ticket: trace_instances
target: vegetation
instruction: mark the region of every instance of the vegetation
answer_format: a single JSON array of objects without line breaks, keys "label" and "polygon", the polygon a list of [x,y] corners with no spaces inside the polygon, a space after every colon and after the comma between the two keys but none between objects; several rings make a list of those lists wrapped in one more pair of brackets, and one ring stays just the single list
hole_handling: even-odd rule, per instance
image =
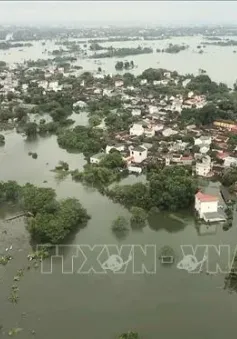
[{"label": "vegetation", "polygon": [[77,126],[72,130],[64,130],[59,133],[58,138],[58,142],[59,146],[68,150],[74,150],[82,153],[86,156],[92,155],[98,153],[104,146],[105,148],[105,143],[103,139],[103,135],[102,131],[97,129],[93,129],[89,127],[81,126]]},{"label": "vegetation", "polygon": [[129,331],[129,332],[121,334],[119,337],[119,339],[139,339],[139,336],[137,332],[135,332]]},{"label": "vegetation", "polygon": [[5,143],[5,136],[1,134],[0,135],[0,146],[3,146]]},{"label": "vegetation", "polygon": [[125,57],[131,55],[148,54],[153,53],[153,51],[152,49],[147,47],[143,48],[140,46],[136,47],[138,48],[120,48],[116,49],[112,47],[108,48],[107,52],[98,54],[96,53],[91,56],[91,58],[96,59],[102,58],[121,57]]},{"label": "vegetation", "polygon": [[113,222],[111,227],[114,234],[119,238],[125,238],[129,231],[128,226],[128,222],[125,217],[121,216],[118,216]]},{"label": "vegetation", "polygon": [[115,66],[115,69],[118,70],[124,70],[122,69],[128,70],[134,68],[134,63],[133,61],[127,62],[129,61],[121,62],[123,61],[118,61]]},{"label": "vegetation", "polygon": [[196,91],[200,94],[211,94],[224,93],[228,92],[228,87],[224,84],[223,83],[217,84],[218,83],[212,81],[209,76],[205,74],[202,74],[192,78],[191,80],[187,85],[187,87],[189,90]]},{"label": "vegetation", "polygon": [[132,207],[131,210],[130,209],[132,215],[130,220],[131,224],[132,225],[137,227],[138,226],[140,227],[145,225],[146,220],[147,218],[147,214],[144,209],[137,207]]},{"label": "vegetation", "polygon": [[1,202],[8,201],[13,201],[17,202],[25,212],[30,213],[31,217],[28,218],[28,223],[27,227],[33,239],[43,243],[53,243],[53,244],[62,242],[71,232],[75,231],[86,223],[89,217],[86,211],[77,199],[69,198],[61,201],[57,201],[55,191],[51,188],[40,188],[28,183],[22,187],[12,180],[5,183],[1,182],[0,184],[1,190],[0,189],[1,194],[0,199]]},{"label": "vegetation", "polygon": [[236,167],[232,167],[226,170],[225,171],[220,179],[221,183],[225,186],[230,188],[234,186],[232,185],[235,185],[237,181],[237,169]]},{"label": "vegetation", "polygon": [[142,183],[138,183],[131,185],[116,185],[107,191],[108,196],[113,200],[122,204],[129,209],[134,206],[142,208],[148,212],[152,207],[156,207],[162,210],[171,210],[173,211],[190,207],[193,203],[194,195],[197,190],[197,185],[196,181],[191,174],[191,170],[187,168],[180,166],[178,167],[167,167],[163,169],[153,169],[147,176],[148,182],[144,184]]},{"label": "vegetation", "polygon": [[160,50],[161,49],[157,49],[157,52],[162,52],[174,54],[175,53],[179,53],[179,52],[184,50],[188,48],[188,46],[184,45],[179,45],[170,43],[168,47],[164,49]]}]

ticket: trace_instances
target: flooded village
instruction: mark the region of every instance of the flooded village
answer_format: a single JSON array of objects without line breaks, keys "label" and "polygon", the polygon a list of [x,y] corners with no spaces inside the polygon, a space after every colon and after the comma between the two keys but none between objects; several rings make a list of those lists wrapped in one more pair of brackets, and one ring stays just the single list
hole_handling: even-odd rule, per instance
[{"label": "flooded village", "polygon": [[[236,230],[237,156],[237,84],[211,77],[202,60],[213,49],[222,56],[225,48],[232,57],[237,44],[235,27],[227,29],[213,28],[148,29],[127,28],[75,29],[31,29],[2,28],[0,47],[0,137],[1,185],[0,196],[0,308],[0,333],[4,337],[16,335],[20,338],[66,338],[70,332],[70,338],[83,337],[87,332],[87,338],[118,338],[119,333],[126,333],[120,338],[129,339],[144,338],[156,338],[158,333],[166,332],[166,339],[175,336],[175,328],[167,329],[167,319],[175,316],[177,323],[189,319],[183,338],[188,338],[197,325],[197,336],[204,335],[211,326],[207,316],[211,313],[217,327],[214,335],[219,338],[235,329],[236,295]],[[156,274],[133,274],[127,257],[128,269],[119,275],[108,264],[102,274],[77,274],[78,267],[70,274],[62,274],[62,264],[69,268],[76,245],[92,246],[104,244],[120,248],[133,245],[142,246],[151,245],[157,248]],[[176,265],[183,259],[182,246],[197,247],[229,245],[232,260],[228,275],[221,272],[210,274],[203,269],[197,274],[190,274]],[[185,53],[200,58],[193,73],[167,66],[165,60],[185,57]],[[49,266],[55,245],[62,245],[61,259],[56,254],[52,274],[42,274],[42,262]],[[222,258],[213,251],[209,257],[207,265],[228,265],[225,252]],[[222,316],[231,306],[233,310],[226,321]],[[169,263],[163,264],[159,257],[173,258]],[[197,259],[202,262],[203,253],[196,251]],[[147,256],[151,273],[152,259]],[[191,321],[192,314],[196,320],[196,326]],[[44,245],[40,251],[37,245]]]}]

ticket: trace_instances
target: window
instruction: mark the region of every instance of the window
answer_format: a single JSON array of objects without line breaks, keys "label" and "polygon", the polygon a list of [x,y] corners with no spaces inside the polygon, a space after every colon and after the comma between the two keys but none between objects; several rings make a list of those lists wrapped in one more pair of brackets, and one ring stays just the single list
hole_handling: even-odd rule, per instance
[{"label": "window", "polygon": [[132,151],[132,154],[134,154],[134,151]]},{"label": "window", "polygon": [[140,151],[139,155],[141,156],[142,154]]}]

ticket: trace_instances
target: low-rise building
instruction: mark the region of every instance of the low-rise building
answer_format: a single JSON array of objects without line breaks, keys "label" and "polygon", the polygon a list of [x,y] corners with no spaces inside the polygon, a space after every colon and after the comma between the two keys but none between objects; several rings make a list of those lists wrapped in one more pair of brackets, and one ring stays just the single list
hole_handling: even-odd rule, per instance
[{"label": "low-rise building", "polygon": [[139,136],[143,135],[145,130],[143,126],[143,123],[141,122],[139,123],[134,123],[132,127],[130,128],[129,133],[132,136]]},{"label": "low-rise building", "polygon": [[105,151],[106,154],[109,154],[112,149],[116,150],[120,152],[124,151],[125,149],[125,145],[121,144],[118,144],[114,145],[107,145]]},{"label": "low-rise building", "polygon": [[132,113],[131,111],[132,116],[141,116],[141,109],[136,108],[132,109]]},{"label": "low-rise building", "polygon": [[202,136],[199,138],[194,138],[194,144],[198,146],[205,145],[211,146],[210,145],[212,141],[212,140],[211,136]]},{"label": "low-rise building", "polygon": [[213,195],[205,194],[199,191],[195,196],[195,209],[202,220],[203,218],[205,222],[218,222],[225,221],[226,217],[222,209],[219,208],[219,197]]},{"label": "low-rise building", "polygon": [[212,164],[210,156],[206,155],[207,156],[203,157],[201,161],[197,161],[196,163],[195,170],[197,175],[199,176],[208,177],[210,174],[212,168]]},{"label": "low-rise building", "polygon": [[198,213],[200,218],[204,218],[205,213],[214,213],[218,211],[218,204],[219,200],[218,196],[211,195],[205,194],[201,192],[198,192],[195,196],[195,209]]},{"label": "low-rise building", "polygon": [[140,163],[144,161],[147,157],[148,149],[143,146],[139,146],[135,147],[131,146],[130,149],[130,155],[133,159],[132,158],[132,162],[136,163]]},{"label": "low-rise building", "polygon": [[125,83],[121,80],[117,80],[116,82],[115,80],[115,87],[122,87],[124,84]]},{"label": "low-rise building", "polygon": [[104,158],[105,154],[106,153],[100,153],[96,154],[90,157],[90,163],[93,164],[99,164],[102,159]]},{"label": "low-rise building", "polygon": [[178,132],[170,128],[168,128],[164,130],[163,131],[162,133],[164,137],[167,137],[177,134]]},{"label": "low-rise building", "polygon": [[237,158],[231,156],[227,156],[224,160],[224,167],[226,167],[237,166]]}]

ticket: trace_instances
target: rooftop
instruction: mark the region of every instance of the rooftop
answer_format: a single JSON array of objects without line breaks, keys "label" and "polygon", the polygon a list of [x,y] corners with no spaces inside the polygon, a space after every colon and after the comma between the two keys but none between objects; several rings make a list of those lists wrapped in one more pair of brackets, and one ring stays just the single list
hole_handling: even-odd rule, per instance
[{"label": "rooftop", "polygon": [[205,194],[199,191],[195,196],[196,198],[202,202],[212,202],[219,201],[219,200],[218,196],[211,195]]},{"label": "rooftop", "polygon": [[142,146],[137,146],[130,149],[133,151],[142,152],[146,150],[146,148]]},{"label": "rooftop", "polygon": [[90,157],[93,158],[100,159],[104,157],[105,155],[105,153],[98,153]]}]

